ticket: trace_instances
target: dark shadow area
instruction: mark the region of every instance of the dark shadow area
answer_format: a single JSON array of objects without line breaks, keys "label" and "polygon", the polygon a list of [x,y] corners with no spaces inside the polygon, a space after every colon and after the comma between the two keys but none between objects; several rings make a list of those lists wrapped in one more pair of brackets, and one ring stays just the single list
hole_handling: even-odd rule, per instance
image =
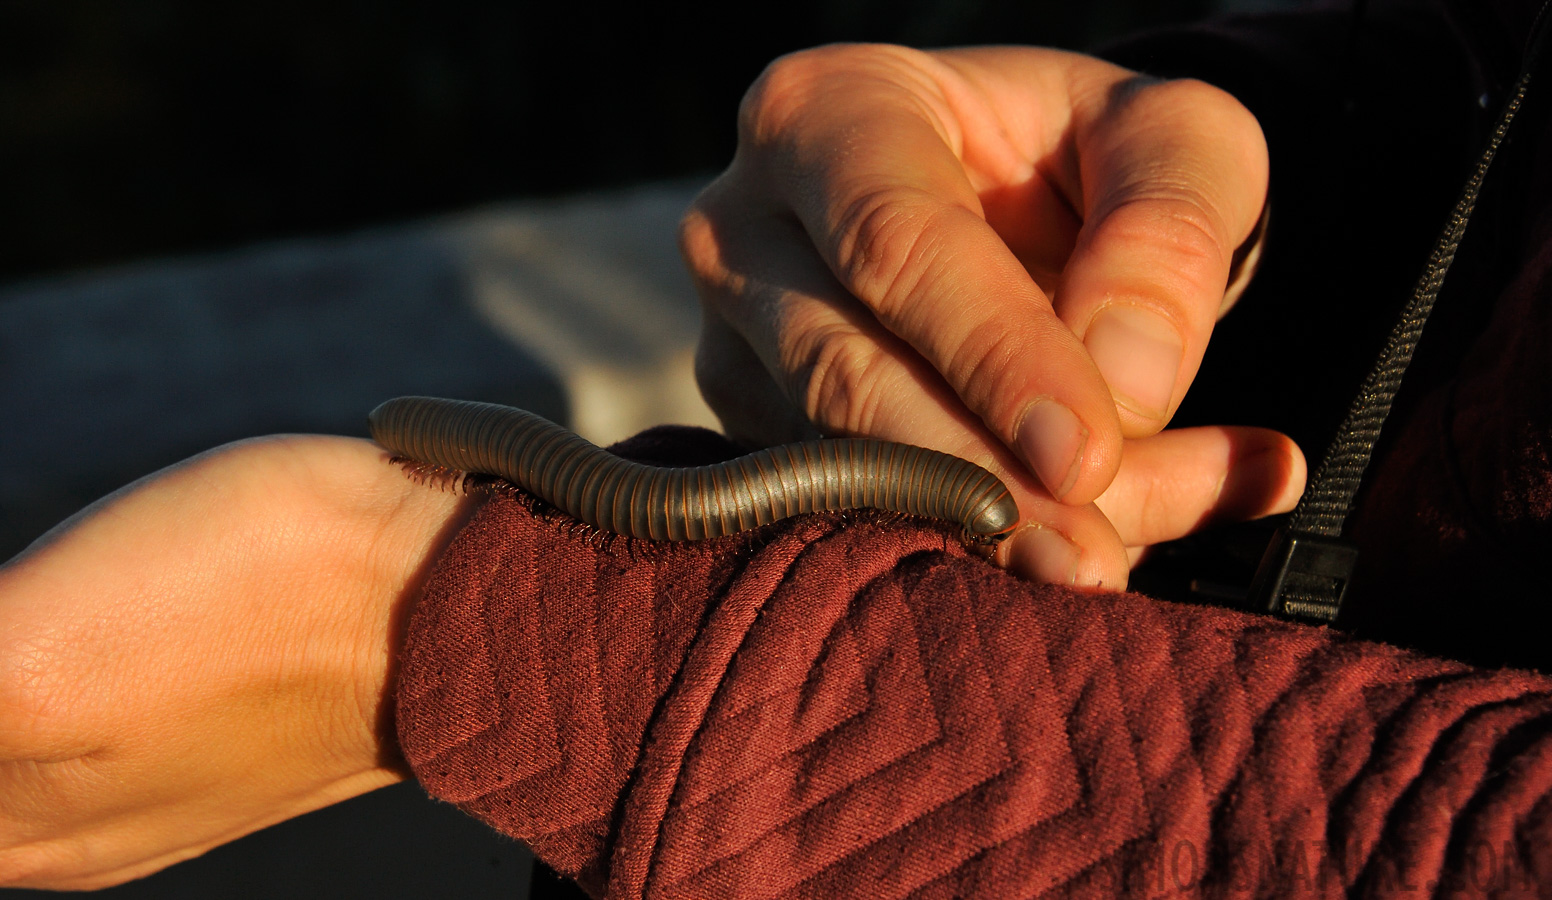
[{"label": "dark shadow area", "polygon": [[[429,799],[417,785],[407,784],[380,790],[275,826],[171,868],[155,876],[85,896],[110,900],[147,900],[169,898],[223,898],[227,900],[271,900],[275,898],[462,898],[520,898],[526,895],[532,858],[522,845],[500,835],[449,805]],[[69,896],[47,891],[13,890],[0,892],[9,900]]]},{"label": "dark shadow area", "polygon": [[1080,47],[1131,29],[1203,16],[1220,5],[1212,0],[1119,0],[1090,4],[993,0],[806,0],[765,8],[701,0],[680,4],[545,4],[458,0],[438,4],[277,2],[251,6],[213,5],[186,0],[9,0],[0,4],[0,192],[8,212],[0,226],[0,281],[139,257],[206,250],[261,238],[346,229],[514,196],[548,195],[716,169],[731,157],[734,112],[741,94],[769,60],[785,52],[831,41],[890,41],[926,46],[993,41]]}]

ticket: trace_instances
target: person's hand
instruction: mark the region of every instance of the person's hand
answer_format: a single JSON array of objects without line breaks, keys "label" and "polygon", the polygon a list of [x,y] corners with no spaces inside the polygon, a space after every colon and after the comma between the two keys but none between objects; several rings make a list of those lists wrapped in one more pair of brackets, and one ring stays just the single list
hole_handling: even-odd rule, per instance
[{"label": "person's hand", "polygon": [[702,391],[732,437],[759,446],[823,434],[877,437],[928,446],[980,463],[1003,477],[1014,489],[1024,522],[999,557],[1020,574],[1049,581],[1122,587],[1136,551],[1221,517],[1248,518],[1290,508],[1302,487],[1304,460],[1290,439],[1263,429],[1190,429],[1161,433],[1191,383],[1218,315],[1231,301],[1230,272],[1263,216],[1268,154],[1256,119],[1228,94],[1197,81],[1155,81],[1094,58],[1038,48],[990,48],[927,53],[891,46],[833,46],[788,56],[770,66],[744,99],[735,161],[696,201],[681,227],[681,244],[706,310],[696,369]]},{"label": "person's hand", "polygon": [[469,499],[413,484],[369,441],[288,436],[231,444],[164,471],[101,501],[46,536],[0,570],[0,885],[69,888],[101,887],[145,875],[246,833],[406,777],[397,750],[386,701],[400,613],[469,507]]}]

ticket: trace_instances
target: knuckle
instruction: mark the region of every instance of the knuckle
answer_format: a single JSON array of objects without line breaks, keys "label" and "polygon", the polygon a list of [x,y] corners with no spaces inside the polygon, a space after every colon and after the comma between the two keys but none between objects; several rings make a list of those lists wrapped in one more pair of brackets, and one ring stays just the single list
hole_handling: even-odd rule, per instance
[{"label": "knuckle", "polygon": [[786,132],[793,121],[802,115],[814,98],[822,96],[831,89],[835,78],[860,67],[866,67],[871,60],[888,53],[890,48],[880,45],[838,43],[809,48],[780,56],[767,65],[742,97],[737,116],[740,145],[763,145],[771,142]]},{"label": "knuckle", "polygon": [[1179,507],[1171,501],[1175,498],[1167,485],[1158,480],[1153,480],[1143,485],[1137,506],[1138,528],[1140,532],[1154,541],[1169,539],[1177,536],[1171,533],[1173,520],[1172,510]]},{"label": "knuckle", "polygon": [[679,220],[676,236],[681,257],[703,303],[710,307],[727,309],[740,302],[749,288],[748,263],[738,261],[739,247],[748,244],[748,236],[739,232],[735,216],[729,212],[739,204],[738,189],[727,174],[704,189]]},{"label": "knuckle", "polygon": [[1266,148],[1264,132],[1256,115],[1235,96],[1217,86],[1194,79],[1181,79],[1166,83],[1168,102],[1180,104],[1181,108],[1199,110],[1199,115],[1207,117],[1211,130],[1222,137],[1224,146],[1241,147],[1251,155],[1246,162],[1254,162],[1257,168],[1265,167]]},{"label": "knuckle", "polygon": [[[1028,337],[1008,328],[1004,322],[988,321],[974,326],[949,358],[946,375],[966,404],[990,418],[997,398],[1023,399],[1022,385],[1008,384],[1013,375],[1024,370],[1022,363],[1032,355]],[[1009,421],[998,432],[1011,431],[1014,423]]]},{"label": "knuckle", "polygon": [[1231,94],[1207,82],[1193,78],[1178,78],[1154,82],[1148,90],[1155,94],[1160,102],[1183,109],[1193,110],[1242,107],[1238,100]]},{"label": "knuckle", "polygon": [[1222,221],[1186,184],[1157,182],[1148,191],[1127,198],[1106,217],[1105,227],[1110,237],[1133,244],[1165,250],[1182,261],[1193,264],[1202,263],[1226,267],[1234,249],[1223,236],[1226,232]]},{"label": "knuckle", "polygon": [[1210,261],[1226,261],[1233,248],[1222,239],[1223,229],[1221,221],[1207,210],[1204,204],[1193,198],[1161,200],[1155,211],[1162,240],[1176,253],[1185,257]]},{"label": "knuckle", "polygon": [[861,333],[848,329],[837,329],[816,335],[811,340],[812,349],[803,363],[793,367],[791,395],[804,398],[804,408],[810,419],[829,430],[849,434],[872,434],[879,417],[880,405],[889,393],[888,357],[878,345]]},{"label": "knuckle", "polygon": [[1189,199],[1225,222],[1245,218],[1253,222],[1264,200],[1268,163],[1265,137],[1254,114],[1234,96],[1215,86],[1192,78],[1153,82],[1137,90],[1145,109],[1144,119],[1152,123],[1152,130],[1171,144],[1171,152],[1157,155],[1152,166],[1140,165],[1134,191]]},{"label": "knuckle", "polygon": [[1150,109],[1167,113],[1173,118],[1187,117],[1196,122],[1209,121],[1225,139],[1230,141],[1248,134],[1259,134],[1260,128],[1255,116],[1232,94],[1207,82],[1192,78],[1159,79],[1140,76],[1129,83],[1125,102],[1141,102]]},{"label": "knuckle", "polygon": [[744,94],[739,107],[737,120],[740,143],[763,144],[780,134],[806,104],[811,94],[828,69],[822,47],[785,54],[770,62]]},{"label": "knuckle", "polygon": [[851,292],[877,313],[886,318],[897,313],[919,284],[937,256],[938,242],[935,227],[941,205],[914,188],[890,187],[862,193],[846,205],[837,215],[835,232],[838,236],[835,251],[836,274]]},{"label": "knuckle", "polygon": [[720,276],[725,270],[715,228],[711,214],[701,198],[697,199],[679,221],[676,234],[680,254],[692,277],[698,283],[709,283],[721,280]]}]

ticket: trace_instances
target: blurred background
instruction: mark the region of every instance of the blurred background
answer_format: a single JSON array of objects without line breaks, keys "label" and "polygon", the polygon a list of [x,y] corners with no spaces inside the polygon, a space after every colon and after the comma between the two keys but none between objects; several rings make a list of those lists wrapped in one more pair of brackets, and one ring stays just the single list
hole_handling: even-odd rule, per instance
[{"label": "blurred background", "polygon": [[783,52],[830,41],[884,41],[929,46],[984,42],[1036,43],[1079,49],[1122,33],[1237,8],[1277,6],[1276,0],[796,0],[768,6],[713,2],[609,4],[445,0],[436,4],[279,0],[258,4],[214,4],[186,0],[2,0],[0,11],[0,282],[154,255],[201,251],[269,237],[331,232],[515,197],[550,196],[712,171],[731,156],[733,111],[742,92],[768,61]]},{"label": "blurred background", "polygon": [[[148,472],[223,441],[282,430],[362,434],[365,411],[399,393],[441,394],[525,405],[604,443],[660,421],[713,424],[688,379],[697,308],[674,251],[673,225],[690,196],[730,158],[738,97],[772,57],[830,41],[883,41],[929,46],[999,41],[1085,48],[1131,31],[1229,12],[1289,6],[1278,0],[789,0],[775,4],[537,4],[475,0],[216,4],[193,0],[0,0],[0,423],[0,561],[92,499]],[[408,786],[390,789],[283,824],[103,897],[526,897],[530,862],[524,850]]]}]

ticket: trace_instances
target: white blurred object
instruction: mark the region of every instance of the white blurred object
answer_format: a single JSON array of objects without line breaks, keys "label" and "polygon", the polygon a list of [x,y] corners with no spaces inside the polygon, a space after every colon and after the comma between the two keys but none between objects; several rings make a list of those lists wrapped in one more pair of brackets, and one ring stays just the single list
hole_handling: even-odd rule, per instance
[{"label": "white blurred object", "polygon": [[93,499],[162,466],[236,438],[286,431],[365,435],[365,413],[384,399],[403,394],[437,395],[517,405],[561,422],[603,446],[658,423],[716,425],[693,384],[692,359],[698,328],[698,301],[677,256],[676,222],[705,178],[545,202],[516,202],[421,222],[332,237],[294,239],[193,258],[162,260],[0,288],[0,421],[26,424],[0,430],[0,560]]},{"label": "white blurred object", "polygon": [[647,187],[620,194],[583,198],[548,207],[498,209],[459,218],[440,234],[466,273],[474,310],[496,331],[537,358],[561,379],[571,404],[571,428],[596,443],[607,444],[659,423],[719,426],[694,385],[692,368],[699,313],[694,289],[678,258],[675,235],[677,222],[701,182]]}]

